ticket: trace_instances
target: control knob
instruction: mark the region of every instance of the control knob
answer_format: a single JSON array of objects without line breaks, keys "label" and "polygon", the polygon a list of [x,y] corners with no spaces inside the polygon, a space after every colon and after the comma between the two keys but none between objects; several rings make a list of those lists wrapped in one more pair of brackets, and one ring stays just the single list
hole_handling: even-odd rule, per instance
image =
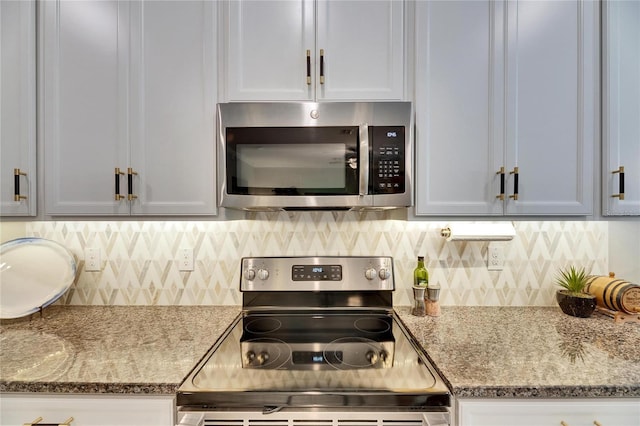
[{"label": "control knob", "polygon": [[255,270],[250,268],[251,269],[245,269],[244,272],[244,276],[246,280],[251,281],[255,279],[256,274]]},{"label": "control knob", "polygon": [[390,278],[390,271],[386,268],[381,268],[378,273],[379,278],[382,280],[386,280]]},{"label": "control knob", "polygon": [[268,279],[269,275],[269,271],[266,269],[260,269],[257,271],[257,275],[259,279],[264,281],[264,280]]},{"label": "control knob", "polygon": [[378,354],[376,354],[372,349],[365,354],[367,360],[371,365],[375,365],[378,361]]},{"label": "control knob", "polygon": [[372,268],[370,268],[365,271],[365,275],[366,279],[371,281],[372,280],[375,278],[376,278],[377,274],[376,270]]},{"label": "control knob", "polygon": [[263,365],[268,361],[270,357],[268,353],[265,351],[263,351],[257,356],[257,360],[258,364],[262,366]]}]

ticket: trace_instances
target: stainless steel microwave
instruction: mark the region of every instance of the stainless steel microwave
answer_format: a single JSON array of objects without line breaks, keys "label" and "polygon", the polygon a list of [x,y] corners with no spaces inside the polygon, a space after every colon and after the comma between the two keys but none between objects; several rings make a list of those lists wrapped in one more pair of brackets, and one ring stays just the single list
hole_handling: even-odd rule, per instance
[{"label": "stainless steel microwave", "polygon": [[217,108],[219,201],[222,207],[251,210],[298,209],[379,209],[412,206],[413,111],[410,102],[342,102],[304,103],[220,103]]}]

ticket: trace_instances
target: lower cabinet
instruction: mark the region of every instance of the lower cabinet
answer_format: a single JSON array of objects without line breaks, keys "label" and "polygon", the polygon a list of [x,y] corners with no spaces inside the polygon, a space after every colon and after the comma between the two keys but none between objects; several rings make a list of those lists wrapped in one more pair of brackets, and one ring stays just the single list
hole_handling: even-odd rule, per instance
[{"label": "lower cabinet", "polygon": [[35,423],[38,418],[43,418],[38,423],[47,424],[62,424],[71,418],[70,426],[173,426],[175,419],[175,401],[173,396],[105,395],[11,394],[0,394],[0,425],[5,426],[19,426]]},{"label": "lower cabinet", "polygon": [[504,399],[459,399],[457,411],[458,426],[597,426],[640,426],[640,399],[634,398],[627,399],[548,399],[544,400]]}]

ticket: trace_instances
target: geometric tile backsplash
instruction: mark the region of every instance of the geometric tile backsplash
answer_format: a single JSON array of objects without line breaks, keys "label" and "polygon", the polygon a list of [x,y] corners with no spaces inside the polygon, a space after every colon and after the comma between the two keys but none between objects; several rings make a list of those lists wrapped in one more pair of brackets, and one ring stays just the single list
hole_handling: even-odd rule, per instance
[{"label": "geometric tile backsplash", "polygon": [[[490,306],[556,306],[554,278],[558,268],[570,265],[583,266],[592,274],[608,274],[607,221],[515,221],[516,236],[512,241],[504,242],[505,264],[502,271],[487,271],[487,242],[459,241],[448,242],[439,235],[446,222],[395,220],[386,212],[299,212],[249,213],[244,220],[206,221],[48,221],[26,223],[26,235],[51,239],[63,244],[77,256],[79,274],[73,286],[57,303],[75,305],[240,305],[241,299],[238,289],[241,256],[349,255],[391,255],[394,260],[396,287],[394,305],[411,305],[412,272],[418,255],[424,255],[431,281],[441,283],[441,305]],[[84,272],[84,251],[85,247],[100,248],[102,257],[102,271]],[[195,269],[191,272],[178,271],[177,256],[179,248],[194,249]]]}]

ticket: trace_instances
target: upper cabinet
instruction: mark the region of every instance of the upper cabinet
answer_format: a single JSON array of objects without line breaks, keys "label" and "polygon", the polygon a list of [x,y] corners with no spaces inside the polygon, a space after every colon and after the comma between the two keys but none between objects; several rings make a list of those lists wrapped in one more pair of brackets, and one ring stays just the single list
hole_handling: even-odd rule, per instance
[{"label": "upper cabinet", "polygon": [[598,76],[598,3],[591,1],[486,1],[417,2],[416,9],[416,171],[416,215],[590,215],[593,209],[593,165],[598,116],[597,100]]},{"label": "upper cabinet", "polygon": [[44,141],[46,214],[53,215],[208,215],[216,213],[214,121],[216,96],[215,28],[216,10],[214,3],[204,0],[191,2],[58,1],[41,3],[43,134]]},{"label": "upper cabinet", "polygon": [[308,0],[279,1],[233,0],[223,2],[224,56],[222,74],[225,92],[223,96],[225,101],[400,100],[404,99],[404,2],[395,0],[348,1]]},{"label": "upper cabinet", "polygon": [[1,1],[0,6],[0,191],[0,216],[36,216],[36,18],[35,1]]},{"label": "upper cabinet", "polygon": [[603,157],[603,215],[640,215],[640,25],[640,3],[636,0],[603,2]]}]

